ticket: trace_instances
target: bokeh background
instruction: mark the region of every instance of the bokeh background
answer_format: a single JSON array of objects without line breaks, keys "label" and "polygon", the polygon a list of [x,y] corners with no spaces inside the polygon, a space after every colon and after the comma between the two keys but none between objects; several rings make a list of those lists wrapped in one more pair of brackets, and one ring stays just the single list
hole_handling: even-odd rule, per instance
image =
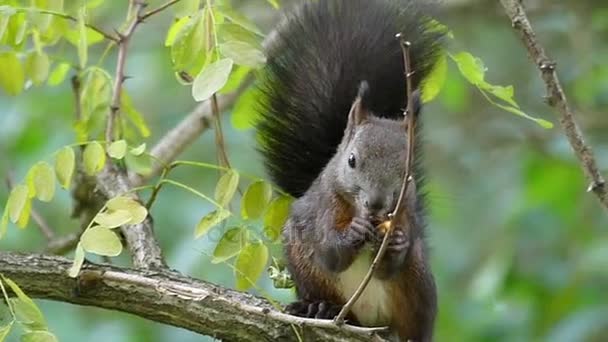
[{"label": "bokeh background", "polygon": [[[446,87],[424,112],[426,161],[430,207],[429,242],[432,247],[432,263],[439,290],[440,312],[436,327],[436,341],[602,341],[608,339],[608,213],[602,209],[595,197],[585,192],[587,186],[581,170],[562,133],[555,114],[543,103],[544,89],[535,66],[528,59],[498,1],[443,0],[445,10],[440,19],[455,33],[448,49],[453,52],[468,51],[484,60],[488,70],[486,79],[495,84],[515,86],[516,99],[524,111],[557,124],[549,130],[490,105],[476,89],[466,83],[454,64],[450,64]],[[560,78],[604,175],[608,175],[608,11],[604,1],[527,1],[530,19],[549,55],[557,61]],[[0,178],[11,172],[19,180],[36,161],[49,158],[54,150],[75,140],[70,125],[73,116],[72,95],[68,82],[61,86],[33,88],[13,99],[0,92]],[[179,85],[172,73],[168,49],[163,46],[164,37],[173,17],[169,11],[142,25],[133,39],[126,72],[133,77],[125,84],[136,106],[145,116],[152,129],[149,146],[195,107],[189,88]],[[166,187],[153,210],[157,234],[171,266],[193,276],[231,287],[235,286],[231,267],[212,264],[208,260],[218,239],[212,235],[193,241],[193,228],[210,207],[188,193]],[[63,341],[201,341],[209,339],[180,329],[165,326],[125,314],[39,300],[51,329]],[[223,116],[229,155],[234,167],[243,172],[264,176],[260,160],[253,147],[253,132],[232,129],[227,111]],[[79,223],[69,218],[71,204],[69,194],[62,191],[54,202],[35,207],[60,234],[74,231]],[[25,231],[12,226],[0,245],[1,250],[36,252],[43,249],[45,241],[32,223]],[[265,0],[232,1],[236,7],[268,33],[276,13]],[[174,177],[204,192],[212,193],[218,173],[185,167],[177,170]],[[104,28],[116,27],[124,19],[125,1],[105,1],[91,21]],[[215,155],[212,132],[206,132],[181,158],[214,163]],[[291,291],[274,289],[266,274],[257,284],[269,295],[285,303],[293,297]],[[3,183],[0,187],[0,203],[5,203],[8,191]],[[108,57],[106,67],[112,70],[116,55]],[[92,48],[92,57],[101,54],[101,46]],[[7,340],[18,341],[18,333]],[[152,6],[164,1],[150,0]]]}]

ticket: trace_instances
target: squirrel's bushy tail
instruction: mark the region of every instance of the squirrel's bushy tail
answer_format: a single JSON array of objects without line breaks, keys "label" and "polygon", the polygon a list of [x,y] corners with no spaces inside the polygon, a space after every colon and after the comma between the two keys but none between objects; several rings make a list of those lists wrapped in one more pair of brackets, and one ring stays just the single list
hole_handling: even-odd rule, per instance
[{"label": "squirrel's bushy tail", "polygon": [[402,51],[395,35],[400,32],[412,43],[411,52],[412,65],[414,70],[413,82],[416,89],[429,73],[439,54],[442,36],[430,17],[428,0],[320,0],[308,1],[286,16],[285,20],[278,26],[275,37],[267,50],[268,63],[263,71],[259,86],[263,94],[260,100],[260,119],[257,124],[261,151],[268,171],[275,183],[290,194],[299,197],[307,190],[333,155],[343,136],[349,110],[356,95],[360,81],[365,80],[369,83],[369,109],[380,117],[400,118],[406,105],[405,82]]}]

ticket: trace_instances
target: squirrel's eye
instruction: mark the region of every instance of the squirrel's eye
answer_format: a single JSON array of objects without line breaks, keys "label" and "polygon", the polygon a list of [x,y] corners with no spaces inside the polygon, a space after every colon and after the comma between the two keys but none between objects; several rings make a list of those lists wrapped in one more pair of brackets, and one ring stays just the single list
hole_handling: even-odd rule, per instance
[{"label": "squirrel's eye", "polygon": [[348,159],[348,163],[351,168],[355,168],[356,164],[355,154],[351,153]]}]

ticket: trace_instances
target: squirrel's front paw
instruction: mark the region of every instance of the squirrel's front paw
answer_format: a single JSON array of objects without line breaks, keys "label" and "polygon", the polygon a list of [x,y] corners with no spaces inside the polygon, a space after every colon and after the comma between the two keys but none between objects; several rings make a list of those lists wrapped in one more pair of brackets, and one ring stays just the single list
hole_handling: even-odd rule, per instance
[{"label": "squirrel's front paw", "polygon": [[403,255],[407,254],[407,252],[410,246],[410,239],[408,234],[402,229],[395,228],[391,235],[389,238],[387,249],[387,253],[395,255]]},{"label": "squirrel's front paw", "polygon": [[372,223],[368,220],[360,217],[354,217],[352,220],[350,225],[345,233],[345,239],[349,244],[353,246],[358,247],[362,246],[366,242],[375,240],[378,233],[376,229]]}]

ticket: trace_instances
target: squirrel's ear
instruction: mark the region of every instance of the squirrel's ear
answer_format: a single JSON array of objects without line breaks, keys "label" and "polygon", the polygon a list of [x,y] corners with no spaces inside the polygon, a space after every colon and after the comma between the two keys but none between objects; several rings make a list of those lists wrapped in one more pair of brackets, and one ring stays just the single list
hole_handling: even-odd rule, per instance
[{"label": "squirrel's ear", "polygon": [[367,99],[369,95],[369,85],[367,81],[362,81],[360,84],[358,93],[357,97],[353,103],[350,110],[348,120],[348,127],[347,129],[351,130],[357,126],[362,124],[368,120],[369,112],[367,105]]}]

